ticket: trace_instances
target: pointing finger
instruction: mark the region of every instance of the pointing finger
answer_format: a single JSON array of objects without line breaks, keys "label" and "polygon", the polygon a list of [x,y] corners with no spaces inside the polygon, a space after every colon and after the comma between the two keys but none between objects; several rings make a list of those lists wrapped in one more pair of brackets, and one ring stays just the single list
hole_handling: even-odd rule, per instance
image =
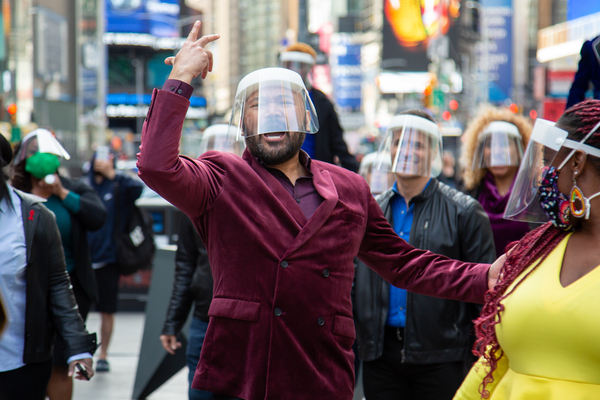
[{"label": "pointing finger", "polygon": [[200,21],[196,21],[193,26],[186,40],[186,42],[194,42],[198,39],[198,35],[200,31],[201,22]]},{"label": "pointing finger", "polygon": [[198,40],[198,44],[203,48],[209,43],[214,41],[220,38],[220,35],[218,34],[210,34],[212,35],[207,35],[202,37],[199,39]]},{"label": "pointing finger", "polygon": [[208,70],[210,72],[212,72],[213,66],[213,55],[211,51],[205,50],[209,59]]}]

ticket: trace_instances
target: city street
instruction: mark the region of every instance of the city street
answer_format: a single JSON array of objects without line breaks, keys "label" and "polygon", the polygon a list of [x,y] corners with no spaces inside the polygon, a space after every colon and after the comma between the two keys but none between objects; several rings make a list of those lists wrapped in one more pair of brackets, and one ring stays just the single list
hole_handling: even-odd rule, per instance
[{"label": "city street", "polygon": [[[111,371],[107,373],[97,373],[90,382],[75,380],[73,400],[130,400],[132,395],[139,355],[145,318],[145,313],[116,313],[115,326],[109,350],[109,360]],[[187,369],[183,369],[160,388],[149,396],[149,400],[187,400]],[[90,332],[99,332],[100,326],[100,314],[91,312],[87,320],[87,327]]]}]

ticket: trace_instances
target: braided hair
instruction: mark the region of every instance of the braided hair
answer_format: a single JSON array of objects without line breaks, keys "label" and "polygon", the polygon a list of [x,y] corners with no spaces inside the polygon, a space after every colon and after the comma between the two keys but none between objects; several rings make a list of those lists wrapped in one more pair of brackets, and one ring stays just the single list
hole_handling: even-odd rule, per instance
[{"label": "braided hair", "polygon": [[4,168],[10,163],[13,157],[13,153],[12,148],[8,140],[0,132],[0,201],[5,198],[6,198],[8,202],[12,204],[11,198],[8,189],[7,185],[8,177]]},{"label": "braided hair", "polygon": [[[497,363],[503,355],[496,334],[495,326],[501,322],[501,314],[504,310],[504,305],[500,303],[506,298],[537,268],[565,237],[569,233],[555,227],[549,222],[525,235],[519,242],[512,243],[505,262],[500,272],[498,281],[495,287],[486,293],[485,302],[480,316],[475,322],[475,329],[477,336],[473,353],[484,358],[489,370],[479,388],[482,398],[487,399],[491,393],[485,387],[493,381],[493,373],[497,367]],[[557,126],[568,131],[570,140],[581,141],[600,120],[600,100],[586,100],[568,109],[557,122]],[[587,140],[585,144],[600,148],[600,129]],[[507,292],[521,273],[538,260],[537,264],[526,274]],[[600,171],[600,160],[592,156],[588,156],[591,163]]]}]

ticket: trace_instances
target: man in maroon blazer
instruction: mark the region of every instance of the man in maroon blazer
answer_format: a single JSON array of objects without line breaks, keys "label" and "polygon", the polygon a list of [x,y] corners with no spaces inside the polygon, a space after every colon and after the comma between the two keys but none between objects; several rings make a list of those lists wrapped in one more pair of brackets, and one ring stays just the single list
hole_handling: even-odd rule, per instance
[{"label": "man in maroon blazer", "polygon": [[[458,262],[410,246],[395,234],[370,192],[369,187],[359,175],[333,165],[309,159],[300,149],[305,134],[314,130],[313,109],[295,76],[283,74],[277,67],[251,73],[241,81],[235,111],[240,110],[240,128],[248,146],[242,158],[225,152],[209,152],[194,160],[179,153],[180,136],[192,89],[189,84],[198,74],[204,79],[212,67],[212,54],[203,47],[218,38],[216,34],[197,39],[200,25],[197,21],[177,57],[165,60],[174,67],[162,90],[155,90],[142,134],[142,143],[138,157],[139,175],[148,185],[191,218],[207,248],[214,279],[214,296],[209,312],[210,321],[192,387],[216,393],[215,399],[343,399],[352,399],[354,384],[352,345],[355,337],[350,294],[354,273],[353,258],[357,256],[392,284],[414,292],[472,302],[482,302],[489,284],[493,286],[500,262],[493,266]],[[287,102],[278,110],[260,96],[277,83]],[[296,128],[277,132],[263,126],[277,126],[285,113],[288,125],[296,117]]]}]

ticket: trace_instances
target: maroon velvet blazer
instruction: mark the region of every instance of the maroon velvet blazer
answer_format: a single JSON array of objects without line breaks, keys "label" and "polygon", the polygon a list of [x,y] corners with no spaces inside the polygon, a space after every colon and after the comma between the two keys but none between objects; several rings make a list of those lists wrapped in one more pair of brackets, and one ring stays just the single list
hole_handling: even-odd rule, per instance
[{"label": "maroon velvet blazer", "polygon": [[354,380],[352,346],[355,336],[350,293],[354,274],[353,258],[357,256],[392,284],[413,292],[471,302],[483,302],[489,265],[458,262],[426,251],[415,249],[395,234],[361,176],[336,166],[313,160],[311,164],[314,185],[324,201],[308,221],[296,202],[276,179],[246,151],[242,158],[228,153],[208,152],[195,161],[178,153],[182,125],[190,101],[169,91],[155,90],[142,135],[142,143],[138,157],[139,175],[149,186],[191,218],[206,245],[214,278],[214,297],[209,311],[210,321],[192,387],[248,400],[269,399],[353,399]]}]

